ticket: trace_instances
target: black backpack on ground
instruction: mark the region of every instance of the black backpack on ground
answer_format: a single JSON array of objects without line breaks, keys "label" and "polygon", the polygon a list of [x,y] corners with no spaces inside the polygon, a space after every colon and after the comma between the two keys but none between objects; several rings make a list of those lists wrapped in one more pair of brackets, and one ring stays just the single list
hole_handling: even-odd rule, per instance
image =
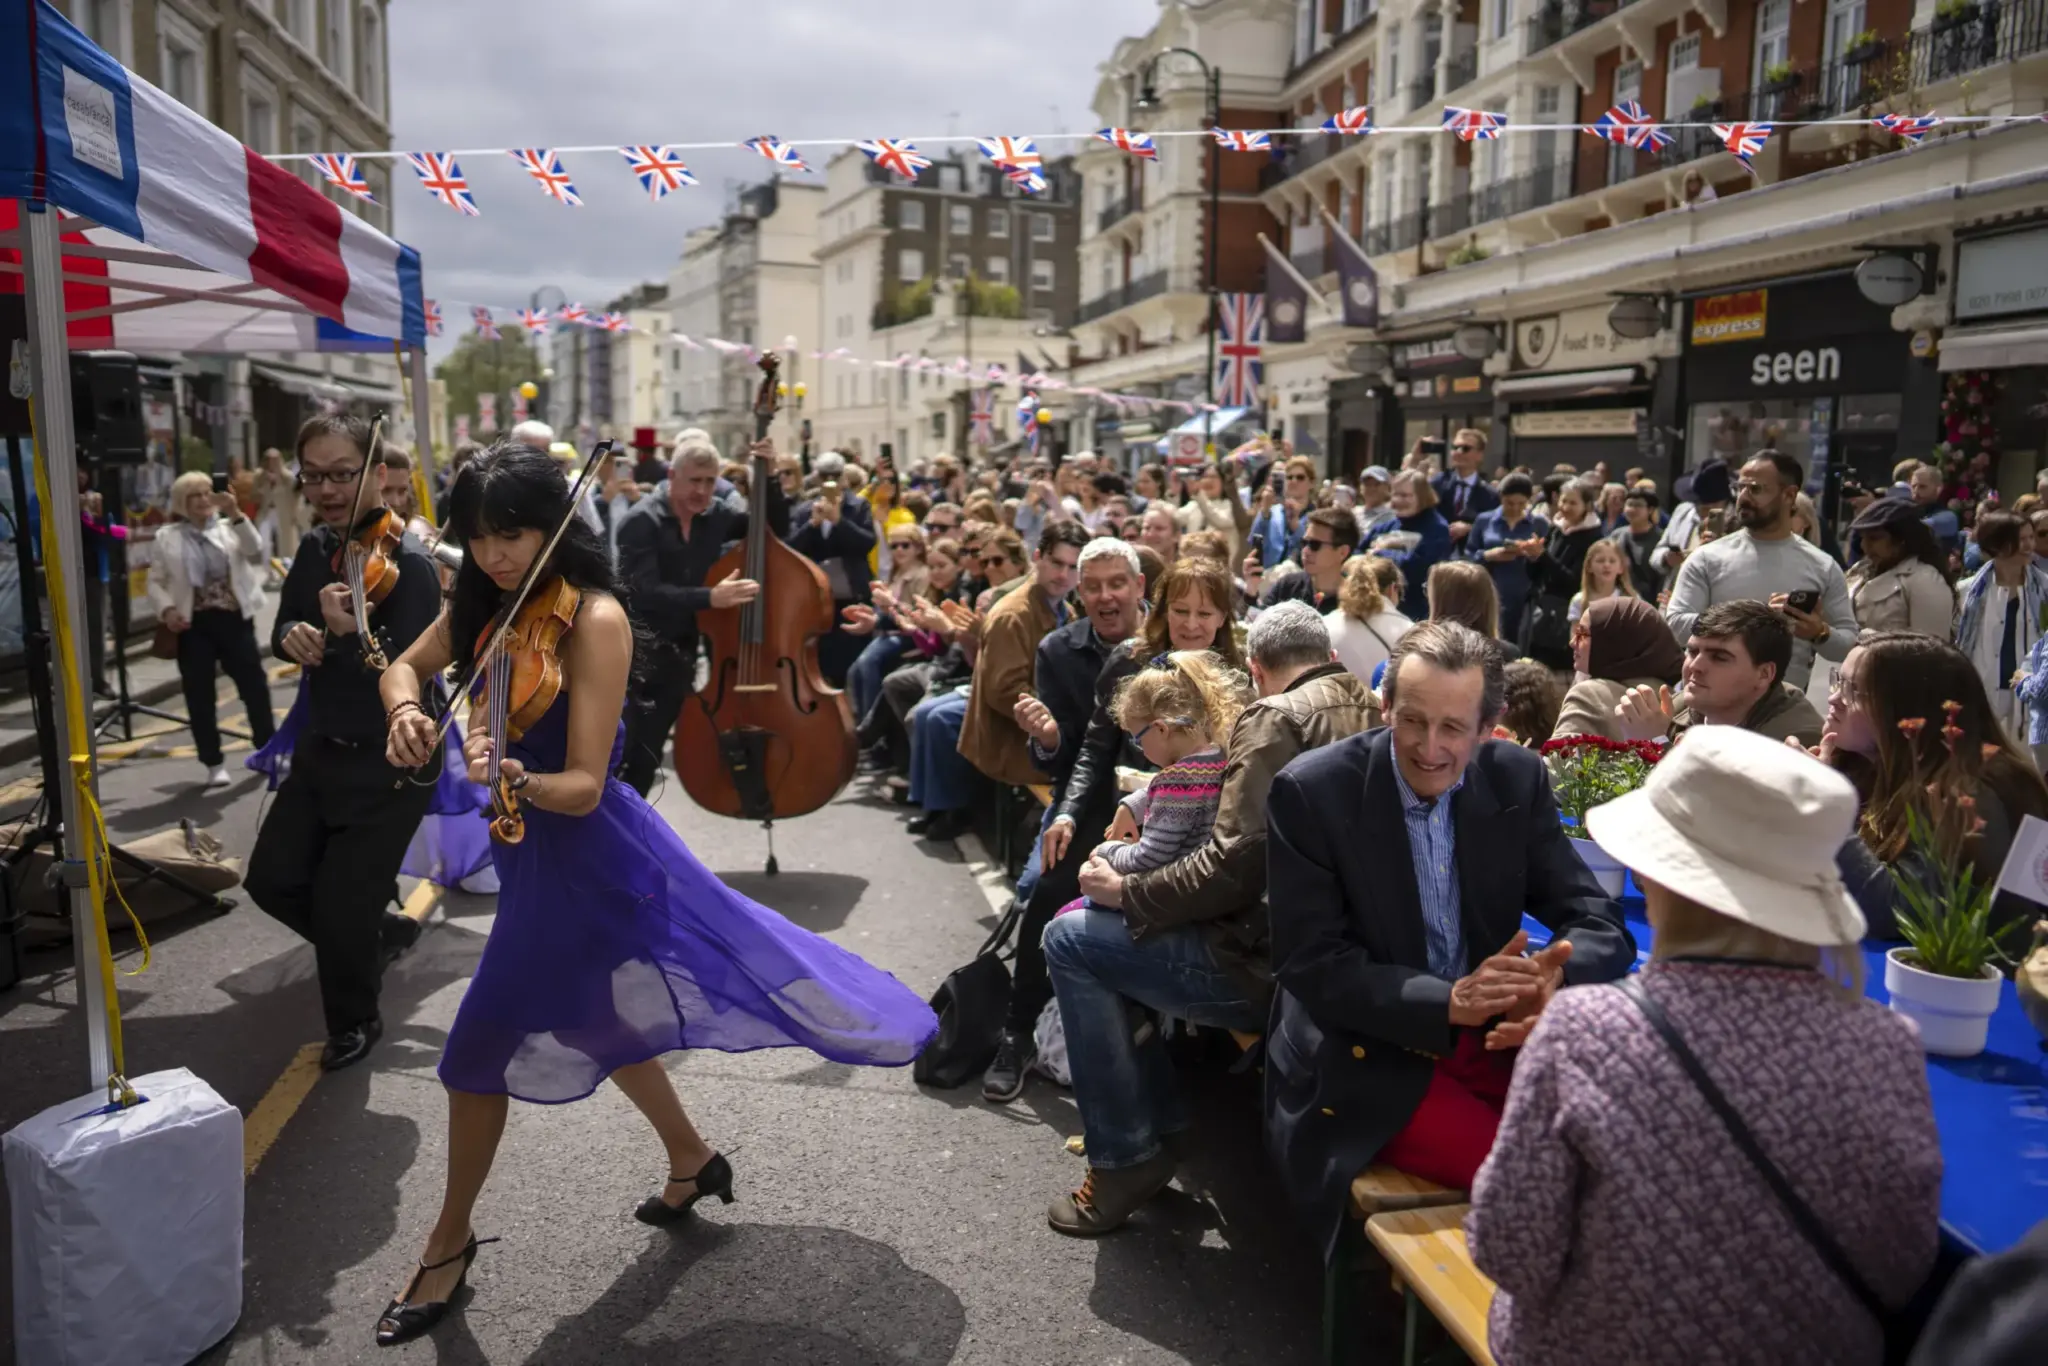
[{"label": "black backpack on ground", "polygon": [[952,1090],[982,1075],[996,1054],[1010,1004],[1012,977],[1006,961],[1015,955],[1008,942],[1022,918],[1025,908],[1014,898],[971,962],[949,975],[928,1002],[940,1021],[938,1032],[912,1064],[912,1075],[917,1084]]}]

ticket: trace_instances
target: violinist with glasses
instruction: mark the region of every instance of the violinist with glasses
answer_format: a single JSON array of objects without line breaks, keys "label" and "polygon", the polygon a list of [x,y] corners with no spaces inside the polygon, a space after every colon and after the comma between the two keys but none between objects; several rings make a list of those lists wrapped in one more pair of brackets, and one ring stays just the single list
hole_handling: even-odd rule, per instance
[{"label": "violinist with glasses", "polygon": [[321,1067],[331,1071],[361,1061],[382,1034],[378,1003],[385,953],[417,939],[418,923],[386,910],[406,851],[435,791],[432,783],[412,782],[384,759],[385,718],[377,687],[379,672],[433,623],[442,594],[435,564],[386,507],[372,426],[359,417],[332,413],[307,420],[296,439],[302,487],[317,524],[303,539],[280,591],[272,651],[305,670],[305,710],[283,778],[261,827],[243,881],[254,903],[313,944],[328,1036]]}]

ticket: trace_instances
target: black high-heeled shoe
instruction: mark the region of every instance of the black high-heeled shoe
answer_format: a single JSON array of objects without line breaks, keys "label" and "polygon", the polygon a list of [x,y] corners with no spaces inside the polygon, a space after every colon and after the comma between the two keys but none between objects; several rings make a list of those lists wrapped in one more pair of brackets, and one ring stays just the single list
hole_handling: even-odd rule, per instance
[{"label": "black high-heeled shoe", "polygon": [[[465,1283],[467,1272],[482,1245],[499,1241],[495,1238],[480,1240],[472,1233],[463,1249],[453,1256],[431,1265],[421,1262],[402,1296],[391,1301],[377,1322],[376,1341],[379,1346],[400,1345],[427,1333],[444,1318],[454,1297]],[[447,1299],[424,1304],[410,1304],[410,1297],[424,1273],[443,1268],[459,1259],[463,1264],[463,1270]]]},{"label": "black high-heeled shoe", "polygon": [[696,1190],[679,1205],[670,1205],[658,1194],[645,1200],[635,1211],[635,1218],[648,1225],[663,1226],[680,1222],[689,1215],[694,1204],[705,1196],[714,1196],[727,1205],[736,1199],[732,1189],[733,1172],[725,1156],[715,1153],[694,1177],[670,1178],[669,1184],[695,1183]]}]

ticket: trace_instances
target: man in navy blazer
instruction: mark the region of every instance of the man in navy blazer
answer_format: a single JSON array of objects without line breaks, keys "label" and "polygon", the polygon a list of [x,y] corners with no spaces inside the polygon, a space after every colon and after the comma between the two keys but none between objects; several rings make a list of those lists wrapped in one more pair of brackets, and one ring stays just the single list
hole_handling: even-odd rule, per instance
[{"label": "man in navy blazer", "polygon": [[[872,577],[868,558],[878,539],[872,511],[864,498],[852,492],[841,492],[837,498],[813,498],[798,505],[791,513],[790,548],[818,563],[826,573],[834,600],[834,628],[819,640],[820,671],[831,685],[843,687],[852,664],[866,647],[867,638],[847,632],[844,608],[869,602]],[[845,469],[846,459],[835,451],[819,455],[813,467],[821,478],[821,493],[827,484],[835,488]]]},{"label": "man in navy blazer", "polygon": [[1434,477],[1431,482],[1438,498],[1440,512],[1449,524],[1452,542],[1461,552],[1473,524],[1480,515],[1498,508],[1501,503],[1500,494],[1479,476],[1488,444],[1485,434],[1475,429],[1461,429],[1453,435],[1448,450],[1448,469]]},{"label": "man in navy blazer", "polygon": [[[1502,665],[1483,637],[1456,623],[1429,622],[1401,638],[1386,673],[1390,725],[1304,754],[1277,775],[1268,803],[1270,920],[1277,995],[1267,1037],[1266,1141],[1299,1214],[1331,1254],[1344,1222],[1350,1182],[1376,1159],[1441,1184],[1467,1190],[1498,1128],[1514,1053],[1559,985],[1620,979],[1633,964],[1636,950],[1619,911],[1568,843],[1541,758],[1514,744],[1486,739],[1502,708]],[[1525,912],[1552,930],[1552,945],[1526,956]]]}]

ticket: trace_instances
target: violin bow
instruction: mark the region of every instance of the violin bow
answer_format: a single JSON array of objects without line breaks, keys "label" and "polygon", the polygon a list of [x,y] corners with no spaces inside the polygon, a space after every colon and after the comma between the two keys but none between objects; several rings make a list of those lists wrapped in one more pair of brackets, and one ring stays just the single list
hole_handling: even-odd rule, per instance
[{"label": "violin bow", "polygon": [[352,609],[366,665],[380,671],[389,664],[383,660],[381,645],[375,638],[368,620],[368,607],[359,566],[353,562],[350,548],[364,505],[364,497],[371,471],[379,465],[378,454],[385,415],[380,413],[374,421],[370,433],[364,464],[359,471],[351,510],[344,530],[343,563],[352,567],[348,577]]},{"label": "violin bow", "polygon": [[492,622],[486,644],[451,691],[445,711],[436,726],[436,746],[441,743],[454,716],[458,705],[501,651],[506,628],[513,622],[533,590],[541,581],[553,552],[570,525],[579,515],[581,497],[593,480],[601,459],[615,450],[615,443],[607,438],[593,447],[577,480],[570,488],[569,505],[564,517],[531,563],[514,595],[505,602]]}]

